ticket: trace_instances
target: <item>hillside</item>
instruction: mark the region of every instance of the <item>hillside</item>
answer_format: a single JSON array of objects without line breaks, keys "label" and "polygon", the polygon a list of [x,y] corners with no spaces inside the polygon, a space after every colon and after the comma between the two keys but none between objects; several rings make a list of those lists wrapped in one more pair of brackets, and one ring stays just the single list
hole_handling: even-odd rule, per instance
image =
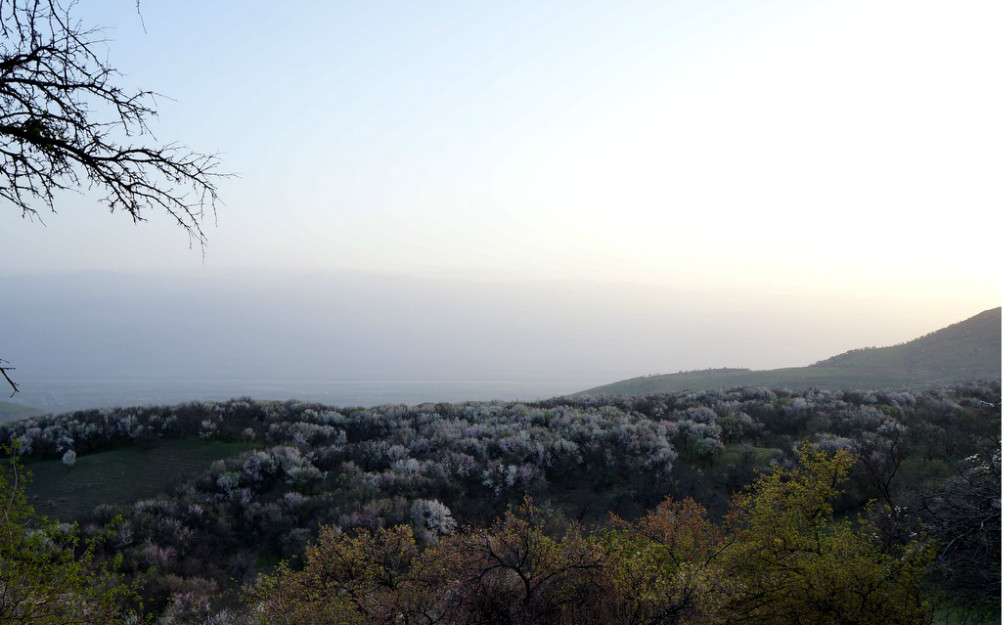
[{"label": "hillside", "polygon": [[6,401],[0,401],[0,422],[26,418],[42,414],[42,410]]},{"label": "hillside", "polygon": [[585,390],[578,394],[640,395],[653,393],[749,386],[778,387],[794,389],[816,388],[837,389],[853,388],[860,389],[893,388],[919,389],[966,380],[999,378],[1002,357],[1002,308],[995,308],[906,343],[889,347],[856,349],[827,359],[809,366],[771,370],[717,369],[633,378]]},{"label": "hillside", "polygon": [[[761,508],[735,505],[732,494],[767,476],[769,466],[791,478],[805,441],[832,455],[858,448],[861,462],[840,469],[846,481],[837,508],[813,517],[810,538],[838,538],[839,542],[816,550],[852,562],[852,574],[832,588],[856,588],[857,571],[877,571],[882,589],[889,579],[884,566],[923,548],[899,552],[901,536],[927,538],[953,546],[941,556],[947,574],[929,570],[930,592],[945,591],[987,616],[980,622],[997,624],[998,553],[998,464],[989,461],[997,448],[999,381],[912,393],[809,390],[801,393],[752,388],[632,397],[567,397],[531,402],[475,402],[340,408],[311,403],[248,400],[89,410],[0,423],[0,449],[17,441],[22,460],[35,477],[23,489],[29,503],[64,524],[75,522],[90,536],[108,522],[116,523],[102,558],[120,557],[122,579],[140,579],[142,603],[160,625],[232,625],[247,623],[400,623],[399,615],[423,596],[436,601],[472,590],[471,606],[495,596],[505,605],[524,605],[510,590],[524,588],[518,576],[506,573],[502,586],[467,584],[498,568],[478,550],[495,544],[521,559],[528,549],[544,549],[540,558],[525,556],[532,566],[570,566],[571,576],[558,571],[561,585],[539,584],[538,596],[573,597],[584,605],[649,580],[708,580],[713,586],[688,592],[712,598],[719,589],[757,588],[757,580],[739,583],[750,554],[761,550],[745,531],[733,535],[725,514]],[[259,615],[263,603],[301,598],[336,607],[347,596],[337,579],[351,580],[368,603],[394,607],[387,618],[307,619]],[[437,623],[622,623],[618,618],[532,619],[436,617],[455,606],[448,602],[434,606]],[[370,583],[371,571],[383,571],[425,581],[427,572],[446,572],[433,587],[398,595],[370,595],[409,586]],[[330,582],[285,585],[324,553],[331,554]],[[853,517],[876,509],[881,540],[873,541],[870,532],[848,535]],[[682,591],[644,586],[644,599],[624,600],[613,615]],[[882,514],[871,501],[908,510],[927,505],[923,517]],[[803,565],[801,536],[787,534],[795,564]],[[733,562],[734,568],[688,568],[689,559],[698,564]],[[0,491],[14,464],[0,457]],[[873,602],[898,613],[901,603],[881,596]],[[673,544],[650,545],[645,537],[681,537]],[[613,577],[579,578],[576,571],[612,572]],[[711,625],[728,619],[692,618],[687,622]],[[859,559],[844,555],[851,544],[860,544]],[[677,562],[698,574],[681,578]],[[805,568],[813,586],[820,568]],[[643,524],[639,533],[624,534],[634,522]],[[622,562],[615,553],[642,555]],[[67,464],[67,443],[77,455]],[[903,622],[876,617],[863,622]]]}]

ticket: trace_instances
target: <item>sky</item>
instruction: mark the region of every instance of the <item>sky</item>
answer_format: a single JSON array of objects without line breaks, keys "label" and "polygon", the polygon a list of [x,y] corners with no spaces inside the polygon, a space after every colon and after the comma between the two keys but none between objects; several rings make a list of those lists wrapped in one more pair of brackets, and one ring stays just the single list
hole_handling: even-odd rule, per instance
[{"label": "sky", "polygon": [[[1,276],[25,294],[33,276],[77,275],[77,283],[107,289],[109,273],[186,282],[197,300],[197,285],[244,284],[237,276],[264,276],[233,297],[238,301],[262,299],[261,290],[289,281],[334,297],[329,285],[364,276],[387,289],[413,289],[398,315],[442,314],[422,298],[503,292],[512,298],[542,298],[565,313],[541,320],[536,306],[509,310],[513,325],[556,336],[570,317],[593,342],[607,331],[629,339],[588,366],[587,350],[547,362],[551,370],[573,363],[587,381],[714,365],[759,368],[802,365],[857,346],[893,344],[971,316],[1002,302],[1002,265],[999,261],[1002,82],[997,81],[1002,9],[996,1],[699,1],[321,2],[142,0],[80,0],[75,13],[84,24],[105,27],[108,63],[122,72],[122,84],[164,93],[151,127],[157,139],[219,154],[223,169],[237,175],[219,183],[223,204],[207,225],[208,246],[202,251],[161,214],[137,226],[123,214],[110,215],[86,192],[61,198],[57,214],[26,221],[14,210],[0,211]],[[448,348],[467,355],[440,375],[454,375],[478,357],[517,362],[479,344],[487,338],[471,329],[469,339]],[[418,316],[412,344],[438,349]],[[98,331],[69,314],[65,326],[86,334]],[[701,336],[701,341],[651,339],[660,323],[666,337]],[[643,323],[636,318],[638,301],[651,312]],[[357,316],[400,322],[359,308]],[[469,315],[490,314],[478,304]]]}]

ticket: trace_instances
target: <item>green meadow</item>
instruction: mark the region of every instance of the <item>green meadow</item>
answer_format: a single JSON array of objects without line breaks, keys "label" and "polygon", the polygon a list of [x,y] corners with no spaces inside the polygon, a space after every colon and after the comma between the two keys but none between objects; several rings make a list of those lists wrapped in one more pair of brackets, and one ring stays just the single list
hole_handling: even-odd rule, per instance
[{"label": "green meadow", "polygon": [[182,480],[207,469],[213,462],[255,448],[255,444],[187,439],[183,440],[165,440],[158,447],[147,449],[131,446],[78,457],[72,468],[65,467],[60,460],[28,461],[27,468],[32,475],[26,493],[38,513],[57,520],[77,518],[89,512],[98,505],[127,503],[154,496]]}]

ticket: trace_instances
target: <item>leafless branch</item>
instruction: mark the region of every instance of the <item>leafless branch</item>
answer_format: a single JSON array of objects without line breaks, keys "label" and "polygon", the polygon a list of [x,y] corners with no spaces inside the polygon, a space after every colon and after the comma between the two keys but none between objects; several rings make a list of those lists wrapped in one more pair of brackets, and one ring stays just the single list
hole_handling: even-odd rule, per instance
[{"label": "leafless branch", "polygon": [[13,397],[19,390],[17,385],[8,374],[7,372],[15,369],[12,367],[2,366],[8,363],[0,358],[0,372],[6,380],[11,387],[12,391],[10,397]]},{"label": "leafless branch", "polygon": [[227,175],[218,171],[218,156],[198,153],[173,143],[157,144],[147,124],[156,114],[154,91],[126,91],[114,82],[118,75],[97,53],[104,43],[98,30],[85,28],[70,15],[75,3],[62,4],[59,0],[0,0],[0,198],[14,203],[25,217],[37,217],[39,205],[55,212],[57,192],[84,187],[104,193],[103,203],[112,211],[126,211],[134,221],[144,221],[149,211],[165,211],[187,232],[192,241],[205,248],[203,225],[207,213],[215,215],[218,179]]}]

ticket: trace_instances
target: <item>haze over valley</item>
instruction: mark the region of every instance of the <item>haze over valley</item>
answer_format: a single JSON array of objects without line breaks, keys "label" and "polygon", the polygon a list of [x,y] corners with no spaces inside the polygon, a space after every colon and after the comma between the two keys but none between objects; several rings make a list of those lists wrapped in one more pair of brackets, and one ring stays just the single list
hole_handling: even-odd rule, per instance
[{"label": "haze over valley", "polygon": [[568,3],[317,4],[276,17],[274,3],[246,1],[238,12],[175,1],[78,6],[82,22],[104,28],[100,52],[121,74],[122,85],[164,93],[150,127],[156,139],[219,155],[221,205],[203,218],[206,248],[163,212],[104,215],[99,190],[82,186],[54,194],[55,213],[3,212],[0,277],[1,357],[15,368],[21,401],[47,409],[233,396],[317,398],[337,403],[547,397],[641,375],[720,367],[763,369],[803,366],[851,349],[902,343],[997,306],[1002,298],[997,248],[1002,92],[991,77],[1000,51],[997,3],[868,2],[831,3],[809,1]]},{"label": "haze over valley", "polygon": [[825,297],[785,292],[667,288],[650,285],[585,281],[485,281],[333,271],[176,271],[136,273],[91,272],[4,278],[0,298],[6,327],[17,329],[5,346],[4,356],[14,364],[22,392],[13,400],[46,411],[249,396],[261,399],[301,399],[343,405],[552,397],[639,375],[721,367],[761,369],[801,366],[859,347],[893,345],[927,333],[974,314],[919,307],[906,314],[880,298]]}]

